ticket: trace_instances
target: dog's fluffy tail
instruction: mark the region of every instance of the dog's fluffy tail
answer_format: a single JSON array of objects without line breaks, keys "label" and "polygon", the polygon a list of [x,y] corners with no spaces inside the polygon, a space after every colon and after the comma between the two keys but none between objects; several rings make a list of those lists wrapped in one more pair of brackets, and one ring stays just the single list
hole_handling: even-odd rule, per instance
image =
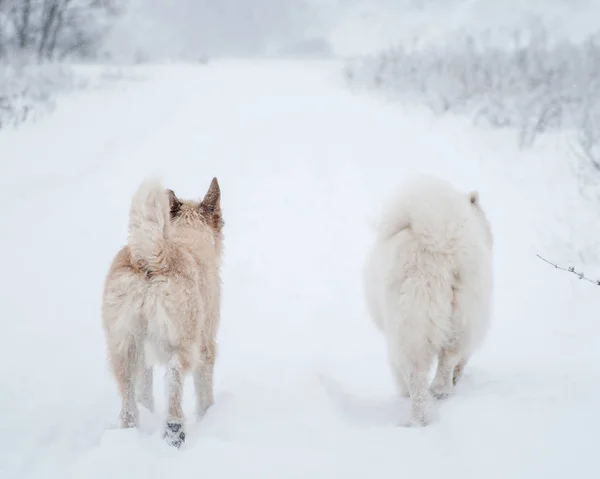
[{"label": "dog's fluffy tail", "polygon": [[150,272],[160,271],[166,268],[168,260],[168,240],[170,229],[170,211],[168,195],[158,179],[151,178],[144,181],[140,186],[134,196],[131,204],[129,220],[129,236],[128,241],[133,262],[142,270]]},{"label": "dog's fluffy tail", "polygon": [[408,229],[418,238],[421,245],[433,250],[445,249],[451,246],[461,234],[461,229],[468,212],[469,204],[467,196],[454,189],[449,183],[434,177],[423,175],[408,182],[400,192],[387,206],[381,218],[377,229],[381,238],[385,240],[389,239],[403,230]]}]

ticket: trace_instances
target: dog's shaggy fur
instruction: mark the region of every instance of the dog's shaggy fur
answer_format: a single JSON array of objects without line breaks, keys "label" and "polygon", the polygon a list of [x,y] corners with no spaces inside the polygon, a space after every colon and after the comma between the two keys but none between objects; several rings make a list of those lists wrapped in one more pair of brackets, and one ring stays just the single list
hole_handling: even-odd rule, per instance
[{"label": "dog's shaggy fur", "polygon": [[[483,340],[489,323],[492,294],[492,271],[493,239],[490,225],[482,209],[477,192],[463,194],[447,183],[434,177],[423,176],[411,180],[388,206],[377,229],[376,241],[367,258],[364,276],[367,308],[375,324],[386,339],[390,363],[401,395],[411,396],[411,416],[407,425],[420,426],[428,424],[431,420],[430,409],[431,395],[442,398],[450,394],[471,355]],[[428,373],[436,355],[438,359],[437,371],[430,390]]]},{"label": "dog's shaggy fur", "polygon": [[221,292],[220,269],[223,239],[222,232],[223,224],[218,181],[214,178],[202,202],[180,201],[172,190],[165,190],[157,180],[145,180],[131,202],[128,244],[117,253],[107,275],[103,298],[102,313],[110,366],[122,395],[121,427],[138,427],[137,399],[150,410],[154,409],[152,364],[159,362],[167,367],[168,413],[165,436],[172,445],[179,446],[186,439],[183,428],[182,389],[186,373],[192,373],[196,391],[198,416],[202,417],[213,402],[213,374],[216,352],[216,336],[220,320],[220,300]]}]

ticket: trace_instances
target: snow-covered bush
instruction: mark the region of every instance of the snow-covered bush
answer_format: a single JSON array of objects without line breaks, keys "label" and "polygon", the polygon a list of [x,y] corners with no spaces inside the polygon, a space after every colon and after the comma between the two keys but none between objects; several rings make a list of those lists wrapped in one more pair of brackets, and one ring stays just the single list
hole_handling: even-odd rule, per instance
[{"label": "snow-covered bush", "polygon": [[552,171],[573,172],[573,178],[564,178],[566,203],[561,207],[554,205],[552,214],[563,224],[563,231],[553,234],[553,244],[560,245],[554,254],[575,259],[581,263],[599,263],[597,213],[600,203],[600,34],[590,37],[579,43],[562,40],[549,41],[543,30],[537,30],[533,35],[529,30],[513,36],[512,44],[494,44],[480,36],[466,35],[418,48],[403,45],[372,55],[348,61],[345,73],[350,84],[357,88],[367,88],[405,104],[424,105],[439,114],[457,114],[472,118],[474,122],[512,130],[521,148],[530,147],[544,135],[553,132],[558,134],[539,145],[542,152],[558,148],[558,155],[548,157],[546,165],[536,154],[532,156],[540,168],[548,168],[548,176],[541,172],[539,177],[552,178]]},{"label": "snow-covered bush", "polygon": [[28,119],[34,119],[52,109],[55,100],[59,95],[84,86],[86,81],[76,77],[69,65],[59,64],[39,64],[31,62],[4,61],[0,63],[0,129],[9,126],[15,126]]},{"label": "snow-covered bush", "polygon": [[595,131],[591,124],[600,124],[600,35],[589,37],[585,42],[578,44],[562,41],[551,44],[543,31],[537,31],[525,38],[516,34],[511,47],[493,45],[479,37],[466,35],[450,39],[444,46],[436,45],[412,49],[402,46],[348,62],[346,69],[347,78],[355,84],[374,88],[405,102],[415,102],[426,105],[438,113],[449,112],[470,115],[476,122],[485,121],[494,126],[518,128],[520,146],[530,146],[539,134],[551,130],[572,128],[577,131],[588,132],[586,155],[592,151],[590,130]]}]

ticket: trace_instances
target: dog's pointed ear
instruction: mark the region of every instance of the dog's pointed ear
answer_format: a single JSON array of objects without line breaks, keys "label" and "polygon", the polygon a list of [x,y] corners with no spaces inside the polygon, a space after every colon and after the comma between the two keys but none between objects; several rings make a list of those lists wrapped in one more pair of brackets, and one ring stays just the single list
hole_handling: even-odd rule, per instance
[{"label": "dog's pointed ear", "polygon": [[205,196],[199,206],[200,213],[206,220],[209,225],[216,231],[221,231],[224,224],[220,203],[221,191],[216,177],[213,179]]},{"label": "dog's pointed ear", "polygon": [[220,210],[220,199],[221,195],[220,188],[216,176],[212,181],[206,194],[200,205],[201,210],[206,213],[213,214]]},{"label": "dog's pointed ear", "polygon": [[479,195],[478,191],[474,190],[469,193],[469,199],[472,205],[479,206]]},{"label": "dog's pointed ear", "polygon": [[166,190],[169,200],[169,206],[170,210],[171,218],[175,217],[178,214],[182,204],[181,202],[176,196],[173,190],[169,189]]}]

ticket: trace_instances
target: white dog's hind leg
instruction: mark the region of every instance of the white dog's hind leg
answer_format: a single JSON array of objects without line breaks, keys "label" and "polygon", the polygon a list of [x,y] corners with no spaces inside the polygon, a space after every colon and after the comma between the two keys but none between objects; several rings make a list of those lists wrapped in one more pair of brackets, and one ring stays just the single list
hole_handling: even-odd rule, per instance
[{"label": "white dog's hind leg", "polygon": [[410,421],[405,426],[426,426],[431,422],[430,409],[432,401],[431,395],[429,389],[429,377],[428,379],[429,368],[433,360],[433,355],[429,350],[423,354],[415,355],[409,355],[403,367],[404,376],[407,383],[411,399]]},{"label": "white dog's hind leg", "polygon": [[469,359],[469,357],[464,357],[456,366],[453,371],[452,379],[453,385],[456,385],[458,381],[462,378],[464,370],[465,367]]},{"label": "white dog's hind leg", "polygon": [[401,365],[396,362],[393,357],[390,357],[390,363],[392,371],[398,392],[401,397],[409,397],[410,395],[408,385],[405,379],[403,371]]},{"label": "white dog's hind leg", "polygon": [[438,399],[443,399],[450,395],[452,391],[454,383],[454,375],[455,369],[461,358],[460,353],[456,344],[452,344],[442,349],[439,353],[437,371],[431,386],[431,393]]},{"label": "white dog's hind leg", "polygon": [[444,373],[448,375],[453,386],[456,385],[462,376],[466,365],[469,361],[474,350],[483,340],[489,321],[488,305],[485,296],[478,293],[471,288],[462,287],[453,289],[453,304],[452,321],[455,329],[458,333],[453,343],[454,349],[453,353],[455,357],[452,362],[448,362],[447,369]]},{"label": "white dog's hind leg", "polygon": [[408,385],[401,371],[397,369],[394,372],[394,376],[396,383],[399,395],[406,398],[410,397],[410,393]]},{"label": "white dog's hind leg", "polygon": [[462,374],[463,369],[468,359],[468,347],[470,343],[470,325],[479,318],[479,301],[471,288],[465,288],[460,285],[460,275],[455,275],[458,284],[452,287],[452,307],[451,320],[455,333],[439,353],[437,371],[431,387],[432,394],[439,399],[445,398],[451,393],[454,386]]}]

